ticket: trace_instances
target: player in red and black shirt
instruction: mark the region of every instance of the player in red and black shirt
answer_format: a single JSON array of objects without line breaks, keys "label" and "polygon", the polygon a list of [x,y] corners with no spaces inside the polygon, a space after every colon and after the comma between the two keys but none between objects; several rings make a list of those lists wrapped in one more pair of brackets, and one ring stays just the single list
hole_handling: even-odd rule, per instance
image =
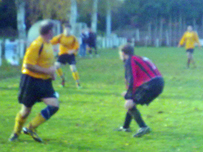
[{"label": "player in red and black shirt", "polygon": [[142,118],[140,113],[136,107],[137,103],[142,105],[146,104],[147,105],[162,93],[164,85],[164,81],[161,74],[155,65],[147,58],[134,55],[134,49],[131,45],[126,45],[121,49],[120,54],[120,58],[124,61],[125,65],[125,76],[127,87],[127,92],[123,94],[126,101],[125,106],[125,107],[128,111],[126,115],[125,121],[123,126],[118,129],[118,131],[126,131],[126,132],[130,131],[130,128],[129,128],[132,117],[136,121],[140,128],[136,134],[135,133],[134,137],[139,137],[150,132],[150,128],[146,125]]}]

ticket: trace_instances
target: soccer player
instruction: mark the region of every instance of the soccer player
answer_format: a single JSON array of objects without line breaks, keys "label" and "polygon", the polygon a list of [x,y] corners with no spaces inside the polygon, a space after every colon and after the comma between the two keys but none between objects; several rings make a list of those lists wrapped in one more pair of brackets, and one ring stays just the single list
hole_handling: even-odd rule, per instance
[{"label": "soccer player", "polygon": [[60,68],[62,63],[63,64],[65,65],[67,62],[70,66],[70,68],[72,72],[72,75],[74,79],[76,82],[77,87],[80,88],[79,75],[76,67],[76,63],[75,56],[79,47],[79,45],[78,41],[75,36],[71,35],[71,26],[68,24],[64,24],[64,31],[63,33],[59,35],[54,37],[51,41],[51,42],[53,45],[60,44],[59,48],[59,52],[58,55],[59,55],[58,59],[56,63],[57,70],[57,74],[61,77],[62,81],[61,84],[64,88],[65,84],[65,77],[61,68]]},{"label": "soccer player", "polygon": [[94,50],[96,57],[99,57],[97,50],[96,41],[97,41],[96,38],[97,40],[95,32],[94,33],[90,27],[89,29],[88,38],[87,39],[87,43],[88,47],[87,48],[91,58],[92,56],[92,52],[93,48]]},{"label": "soccer player", "polygon": [[[24,133],[31,136],[34,140],[38,142],[42,142],[42,139],[38,136],[36,132],[36,128],[40,125],[45,122],[53,115],[58,111],[59,107],[59,103],[52,85],[52,82],[55,78],[55,71],[56,69],[54,63],[54,54],[52,46],[50,40],[53,36],[53,31],[52,31],[54,24],[50,21],[45,21],[41,24],[40,31],[40,36],[32,42],[30,46],[27,48],[26,53],[23,60],[22,70],[22,74],[20,83],[20,87],[18,99],[21,106],[21,110],[17,114],[15,119],[15,123],[14,130],[8,141],[16,141],[20,135],[22,128]],[[42,101],[48,106],[42,110],[36,117],[29,122],[27,126],[23,128],[24,123],[25,123],[27,118],[31,112],[32,108],[36,102],[40,102],[38,101]]]},{"label": "soccer player", "polygon": [[83,29],[80,35],[81,40],[80,49],[79,53],[80,57],[85,57],[86,55],[86,49],[87,35],[85,29]]},{"label": "soccer player", "polygon": [[182,37],[179,43],[178,47],[179,47],[184,44],[185,44],[185,46],[187,54],[188,59],[187,64],[187,68],[189,68],[191,62],[192,64],[193,62],[193,66],[196,67],[195,62],[193,56],[194,49],[195,45],[195,43],[198,43],[199,48],[201,47],[197,33],[193,31],[193,30],[192,26],[188,26],[187,29],[187,30]]},{"label": "soccer player", "polygon": [[138,104],[145,105],[149,105],[156,97],[162,93],[164,85],[164,81],[161,74],[155,65],[147,58],[134,55],[134,48],[130,45],[125,45],[120,52],[120,58],[124,61],[125,65],[125,77],[128,84],[127,92],[123,94],[124,97],[126,102],[125,103],[125,107],[128,111],[127,110],[125,121],[123,126],[119,128],[118,127],[118,131],[126,131],[126,132],[130,131],[130,124],[133,117],[136,122],[140,128],[136,134],[135,133],[134,137],[140,137],[150,132],[150,129],[146,124],[142,118],[140,113],[137,107]]}]

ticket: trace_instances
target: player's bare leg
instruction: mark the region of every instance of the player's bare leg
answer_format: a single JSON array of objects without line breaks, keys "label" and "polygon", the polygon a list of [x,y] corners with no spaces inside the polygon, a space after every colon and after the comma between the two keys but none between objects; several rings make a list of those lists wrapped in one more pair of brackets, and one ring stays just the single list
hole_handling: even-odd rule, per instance
[{"label": "player's bare leg", "polygon": [[187,64],[187,68],[189,68],[191,61],[191,53],[189,52],[187,52],[187,59],[188,57]]},{"label": "player's bare leg", "polygon": [[193,64],[193,68],[196,68],[196,64],[194,60],[193,54],[191,54],[191,63]]},{"label": "player's bare leg", "polygon": [[61,63],[57,62],[55,64],[57,69],[56,72],[60,77],[62,81],[61,82],[61,86],[64,87],[65,85],[65,77],[61,68]]}]

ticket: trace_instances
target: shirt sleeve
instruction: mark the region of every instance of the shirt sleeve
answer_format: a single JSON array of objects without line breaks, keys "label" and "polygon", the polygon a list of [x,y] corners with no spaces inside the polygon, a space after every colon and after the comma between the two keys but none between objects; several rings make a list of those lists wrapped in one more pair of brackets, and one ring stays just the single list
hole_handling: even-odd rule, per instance
[{"label": "shirt sleeve", "polygon": [[42,44],[36,43],[37,42],[33,43],[32,43],[28,49],[26,51],[24,59],[24,64],[27,64],[36,65],[39,57],[39,51]]},{"label": "shirt sleeve", "polygon": [[199,41],[199,38],[197,33],[195,31],[195,42],[196,42],[200,45],[201,45]]},{"label": "shirt sleeve", "polygon": [[60,43],[60,39],[62,36],[63,35],[59,35],[54,37],[53,37],[51,41],[50,41],[52,45],[56,45],[56,44]]},{"label": "shirt sleeve", "polygon": [[131,63],[132,62],[128,61],[125,66],[125,78],[128,84],[128,87],[127,92],[124,98],[127,99],[133,99],[133,86],[134,78],[133,80],[132,68]]},{"label": "shirt sleeve", "polygon": [[73,50],[78,50],[79,48],[79,43],[76,37],[74,37]]},{"label": "shirt sleeve", "polygon": [[179,45],[183,45],[185,42],[185,34],[184,34],[181,39],[179,43]]}]

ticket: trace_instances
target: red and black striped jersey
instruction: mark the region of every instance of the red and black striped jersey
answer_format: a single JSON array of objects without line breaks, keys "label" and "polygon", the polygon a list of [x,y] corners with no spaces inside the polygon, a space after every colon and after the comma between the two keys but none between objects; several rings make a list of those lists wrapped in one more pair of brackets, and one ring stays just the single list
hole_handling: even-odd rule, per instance
[{"label": "red and black striped jersey", "polygon": [[156,77],[162,77],[162,76],[158,69],[153,62],[151,62],[148,58],[144,57],[136,56],[132,56],[127,60],[125,62],[125,78],[128,84],[128,88],[127,92],[125,96],[125,99],[132,99],[132,97],[138,87]]}]

